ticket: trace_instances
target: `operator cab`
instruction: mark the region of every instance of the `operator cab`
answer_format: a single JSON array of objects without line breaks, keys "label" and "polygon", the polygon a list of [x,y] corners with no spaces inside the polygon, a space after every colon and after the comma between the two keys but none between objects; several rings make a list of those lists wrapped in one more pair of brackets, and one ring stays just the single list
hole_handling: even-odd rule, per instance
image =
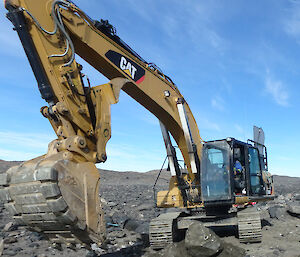
[{"label": "operator cab", "polygon": [[250,196],[254,197],[258,197],[266,195],[266,187],[263,178],[263,171],[267,171],[267,162],[266,155],[260,154],[258,148],[253,144],[249,143],[251,140],[247,143],[231,138],[226,139],[210,141],[204,144],[202,155],[201,168],[201,179],[202,197],[206,206],[217,204],[230,205],[234,203],[236,197]]}]

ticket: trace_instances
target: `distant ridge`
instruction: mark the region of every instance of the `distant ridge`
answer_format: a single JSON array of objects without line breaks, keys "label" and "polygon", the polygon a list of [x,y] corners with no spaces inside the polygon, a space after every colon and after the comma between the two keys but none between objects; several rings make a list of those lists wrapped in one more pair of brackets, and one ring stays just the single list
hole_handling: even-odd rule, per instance
[{"label": "distant ridge", "polygon": [[11,167],[14,166],[18,165],[22,163],[22,161],[5,161],[0,159],[0,173],[3,173],[4,172]]},{"label": "distant ridge", "polygon": [[[124,186],[129,185],[142,185],[153,186],[157,177],[159,173],[159,170],[153,170],[146,172],[135,172],[131,171],[121,172],[109,170],[104,170],[100,169],[100,188],[102,184],[109,185],[120,185]],[[300,193],[300,177],[294,177],[274,175],[275,190],[276,194]],[[11,167],[23,163],[20,161],[8,161],[0,160],[0,173],[4,172]],[[170,172],[166,170],[162,170],[159,181],[158,180],[158,185],[168,187],[170,176]]]}]

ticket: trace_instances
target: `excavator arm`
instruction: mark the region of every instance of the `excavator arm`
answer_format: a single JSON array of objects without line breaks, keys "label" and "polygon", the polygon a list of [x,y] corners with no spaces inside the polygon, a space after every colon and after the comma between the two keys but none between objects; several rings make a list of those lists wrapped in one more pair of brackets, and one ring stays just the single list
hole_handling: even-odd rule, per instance
[{"label": "excavator arm", "polygon": [[[41,96],[49,104],[41,109],[42,115],[48,119],[58,138],[50,143],[47,154],[24,163],[19,167],[12,168],[0,178],[0,197],[6,201],[5,205],[19,222],[27,224],[32,228],[45,234],[54,242],[71,244],[78,243],[103,242],[105,235],[105,226],[99,198],[99,189],[100,177],[94,163],[106,162],[106,145],[111,136],[110,105],[118,102],[121,89],[156,116],[160,121],[169,159],[174,161],[171,169],[172,177],[169,191],[162,196],[162,202],[168,203],[169,192],[176,190],[177,198],[173,206],[192,207],[201,203],[200,184],[200,166],[202,142],[196,122],[186,101],[170,78],[165,75],[154,65],[145,61],[117,36],[113,27],[106,21],[96,21],[91,19],[71,1],[57,0],[6,0],[7,17],[12,23],[19,36],[37,81]],[[91,87],[88,80],[84,84],[85,76],[81,71],[83,67],[74,60],[76,53],[111,81],[107,84]],[[172,146],[169,133],[173,136],[184,158],[189,174],[182,174],[176,163],[176,154]]]}]

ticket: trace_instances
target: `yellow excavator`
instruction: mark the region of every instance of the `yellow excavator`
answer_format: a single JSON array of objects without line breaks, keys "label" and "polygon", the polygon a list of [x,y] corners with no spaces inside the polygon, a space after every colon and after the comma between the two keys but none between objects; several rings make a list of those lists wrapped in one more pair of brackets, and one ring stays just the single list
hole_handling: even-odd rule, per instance
[{"label": "yellow excavator", "polygon": [[[7,17],[13,24],[22,44],[36,79],[42,98],[47,102],[47,106],[41,108],[41,114],[48,119],[58,138],[50,143],[46,154],[12,168],[0,175],[0,198],[13,217],[15,221],[45,235],[54,243],[70,245],[79,243],[88,245],[92,242],[100,244],[105,240],[105,224],[99,196],[100,174],[94,163],[106,162],[106,145],[111,136],[111,122],[110,105],[118,102],[121,89],[138,102],[159,119],[166,148],[171,175],[169,190],[157,192],[157,206],[165,208],[174,207],[180,208],[181,212],[162,214],[150,223],[150,242],[153,248],[160,248],[175,240],[178,231],[183,230],[194,220],[228,219],[238,216],[239,233],[240,239],[246,242],[261,240],[261,228],[259,214],[255,211],[244,213],[233,210],[253,202],[272,199],[274,195],[272,178],[268,172],[266,150],[263,142],[256,140],[245,143],[231,138],[207,142],[201,139],[197,124],[187,103],[172,80],[153,64],[147,62],[118,37],[114,27],[105,20],[96,21],[92,19],[70,0],[6,0]],[[110,83],[92,87],[82,72],[82,66],[75,61],[76,53],[107,78]],[[186,170],[180,169],[174,148],[171,143],[172,135],[183,156]],[[235,166],[239,161],[240,167]]]}]

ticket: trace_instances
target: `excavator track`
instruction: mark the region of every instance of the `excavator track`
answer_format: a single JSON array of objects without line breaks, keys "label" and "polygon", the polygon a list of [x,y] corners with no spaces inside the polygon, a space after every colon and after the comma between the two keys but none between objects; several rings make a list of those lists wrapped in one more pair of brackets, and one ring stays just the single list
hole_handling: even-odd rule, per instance
[{"label": "excavator track", "polygon": [[79,244],[87,247],[92,242],[91,235],[88,231],[85,224],[79,221],[77,217],[73,214],[63,196],[59,186],[58,173],[54,168],[27,164],[9,169],[6,173],[0,174],[0,199],[4,204],[5,207],[13,217],[14,221],[18,224],[28,226],[29,229],[44,234],[52,243],[59,244],[64,244],[67,246],[72,246]]},{"label": "excavator track", "polygon": [[237,216],[238,218],[238,225],[239,239],[241,243],[247,243],[260,242],[262,241],[261,220],[259,212],[253,207],[249,207],[251,208],[246,208],[245,210],[238,212]]},{"label": "excavator track", "polygon": [[149,228],[149,234],[150,244],[153,249],[161,249],[174,242],[176,235],[177,220],[175,220],[179,217],[180,213],[181,212],[177,212],[173,213],[168,213],[162,214],[152,220],[151,220]]}]

